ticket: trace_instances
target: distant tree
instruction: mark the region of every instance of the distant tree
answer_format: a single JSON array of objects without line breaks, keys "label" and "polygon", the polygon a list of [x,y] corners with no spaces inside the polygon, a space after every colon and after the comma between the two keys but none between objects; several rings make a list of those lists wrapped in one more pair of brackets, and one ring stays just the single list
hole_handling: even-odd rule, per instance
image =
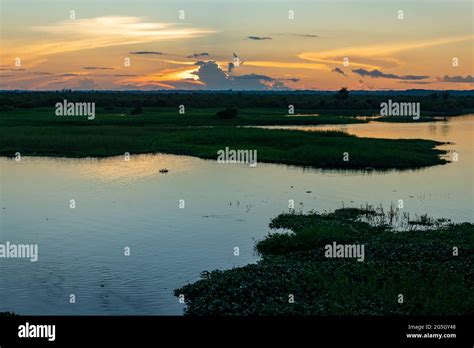
[{"label": "distant tree", "polygon": [[348,87],[342,87],[336,94],[336,100],[342,102],[343,102],[347,100],[349,96],[349,92],[347,88]]},{"label": "distant tree", "polygon": [[216,114],[217,118],[222,119],[229,119],[236,118],[238,114],[238,109],[236,108],[226,108],[225,110],[219,111]]},{"label": "distant tree", "polygon": [[450,96],[450,93],[447,91],[443,91],[441,94],[442,99],[445,101],[447,101]]}]

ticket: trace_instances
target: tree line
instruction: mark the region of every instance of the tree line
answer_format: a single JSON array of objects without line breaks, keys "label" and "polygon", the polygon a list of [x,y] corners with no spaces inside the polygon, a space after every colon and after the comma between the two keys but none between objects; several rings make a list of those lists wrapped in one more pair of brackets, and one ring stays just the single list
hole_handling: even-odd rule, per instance
[{"label": "tree line", "polygon": [[460,94],[444,91],[437,92],[433,91],[417,95],[395,92],[353,93],[346,88],[342,88],[337,92],[310,92],[306,93],[290,92],[274,92],[258,93],[233,91],[219,92],[123,92],[83,91],[24,92],[6,91],[0,92],[0,111],[7,111],[16,109],[42,107],[54,107],[56,103],[65,99],[72,102],[95,102],[97,107],[113,109],[123,107],[141,108],[146,107],[175,107],[181,105],[200,108],[212,107],[221,108],[257,108],[261,107],[272,108],[287,108],[291,105],[298,109],[331,110],[376,110],[380,108],[380,104],[389,100],[403,102],[420,102],[423,112],[463,113],[467,110],[474,110],[474,94]]}]

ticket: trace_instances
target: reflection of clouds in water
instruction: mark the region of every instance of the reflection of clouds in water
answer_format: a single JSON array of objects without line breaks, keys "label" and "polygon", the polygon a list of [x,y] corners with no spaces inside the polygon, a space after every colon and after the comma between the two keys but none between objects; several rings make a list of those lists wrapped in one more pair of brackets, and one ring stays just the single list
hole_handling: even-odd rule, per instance
[{"label": "reflection of clouds in water", "polygon": [[462,115],[464,116],[449,117],[440,121],[432,122],[412,122],[408,123],[382,122],[373,121],[369,123],[361,124],[335,125],[305,126],[263,126],[257,128],[280,129],[289,129],[307,131],[327,131],[332,130],[343,131],[349,134],[361,137],[395,139],[423,139],[432,140],[449,143],[449,144],[437,146],[437,149],[449,151],[441,157],[453,161],[453,151],[458,152],[459,161],[455,162],[451,162],[451,166],[455,165],[460,170],[466,170],[472,173],[472,167],[471,163],[474,161],[473,142],[474,114]]},{"label": "reflection of clouds in water", "polygon": [[[38,243],[49,260],[39,269],[24,263],[5,263],[0,276],[3,297],[11,310],[26,314],[151,314],[176,315],[182,313],[182,308],[170,290],[195,280],[203,269],[225,269],[256,262],[259,258],[254,253],[255,241],[267,236],[269,220],[288,209],[288,199],[294,199],[296,210],[331,211],[344,206],[359,207],[367,204],[387,206],[404,198],[405,210],[412,217],[425,215],[436,218],[446,217],[456,222],[472,221],[473,189],[473,116],[452,118],[449,124],[439,123],[437,133],[430,136],[429,123],[406,124],[378,123],[332,127],[345,129],[352,133],[367,132],[374,136],[391,134],[405,138],[435,138],[456,143],[445,147],[456,149],[460,161],[414,171],[388,172],[333,171],[262,163],[251,169],[247,166],[230,166],[195,158],[166,155],[136,155],[128,162],[123,161],[123,156],[101,159],[88,158],[80,159],[37,157],[23,157],[21,162],[0,156],[1,179],[0,212],[3,236]],[[72,288],[79,282],[84,291],[84,305],[73,309],[62,301],[56,301],[61,289]],[[132,257],[124,261],[123,246],[130,246]],[[77,207],[73,212],[69,207],[70,198],[77,200]],[[451,132],[445,139],[440,128],[448,126]],[[236,259],[232,253],[235,246],[240,247],[240,256]],[[179,208],[178,202],[182,197],[187,202],[184,209]],[[161,168],[170,169],[168,174],[159,174]],[[112,295],[104,301],[105,288]],[[25,279],[42,280],[29,282],[25,287]]]},{"label": "reflection of clouds in water", "polygon": [[460,116],[449,118],[445,121],[400,123],[390,122],[381,122],[373,121],[369,123],[361,124],[335,125],[301,126],[260,126],[256,128],[279,129],[289,129],[307,131],[329,131],[333,130],[346,132],[359,137],[367,137],[393,139],[417,139],[417,138],[441,141],[451,141],[455,142],[457,140],[448,138],[454,127],[464,127],[461,131],[456,130],[456,137],[468,138],[472,137],[472,128],[474,125],[474,114],[468,114],[470,115]]},{"label": "reflection of clouds in water", "polygon": [[441,133],[442,131],[443,136],[447,136],[450,130],[450,126],[448,122],[443,122],[443,123],[440,128],[441,128]]},{"label": "reflection of clouds in water", "polygon": [[[103,158],[78,158],[30,157],[28,156],[22,157],[22,161],[15,164],[30,165],[29,170],[35,170],[31,166],[36,167],[44,167],[46,171],[54,171],[64,177],[79,177],[84,180],[107,182],[114,182],[116,181],[125,183],[155,176],[158,178],[163,176],[170,175],[187,171],[196,166],[199,159],[191,157],[161,154],[146,154],[135,155],[131,154],[129,161],[125,161],[125,155]],[[160,169],[167,169],[170,173],[160,173]]]},{"label": "reflection of clouds in water", "polygon": [[152,176],[157,176],[168,175],[158,172],[162,169],[168,169],[170,174],[190,170],[195,164],[196,159],[188,157],[159,154],[160,155],[130,155],[129,161],[125,161],[125,156],[118,156],[110,158],[98,159],[84,159],[78,168],[80,176],[90,179],[105,181],[132,181]]}]

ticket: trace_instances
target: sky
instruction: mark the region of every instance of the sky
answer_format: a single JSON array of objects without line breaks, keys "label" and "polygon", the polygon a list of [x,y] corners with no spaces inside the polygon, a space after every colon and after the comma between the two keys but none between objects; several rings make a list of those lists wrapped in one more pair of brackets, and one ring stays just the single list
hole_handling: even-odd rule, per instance
[{"label": "sky", "polygon": [[346,86],[351,90],[460,89],[474,89],[474,29],[472,0],[265,0],[42,0],[0,0],[0,90],[7,90],[162,90],[294,90],[299,89],[336,90]]}]

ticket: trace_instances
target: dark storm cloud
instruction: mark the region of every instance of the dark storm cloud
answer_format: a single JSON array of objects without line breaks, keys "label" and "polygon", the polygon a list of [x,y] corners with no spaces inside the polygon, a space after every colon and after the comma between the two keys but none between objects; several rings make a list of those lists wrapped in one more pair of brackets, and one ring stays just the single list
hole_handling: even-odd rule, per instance
[{"label": "dark storm cloud", "polygon": [[344,76],[347,76],[343,70],[338,67],[335,68],[331,71],[339,74],[340,74]]},{"label": "dark storm cloud", "polygon": [[109,67],[104,67],[90,66],[86,66],[88,67],[83,67],[84,70],[112,70],[115,68]]},{"label": "dark storm cloud", "polygon": [[131,54],[138,55],[162,55],[165,53],[154,51],[133,51],[129,53]]},{"label": "dark storm cloud", "polygon": [[412,81],[413,80],[420,80],[424,79],[429,78],[429,76],[415,75],[402,75],[404,76],[393,74],[388,74],[376,69],[370,71],[363,69],[356,69],[351,71],[361,76],[368,76],[374,78],[382,78],[393,79],[408,80]]},{"label": "dark storm cloud", "polygon": [[202,57],[209,56],[209,53],[205,52],[201,52],[203,53],[195,53],[188,56],[185,57],[187,58],[198,58]]},{"label": "dark storm cloud", "polygon": [[288,36],[298,37],[309,38],[319,38],[319,36],[314,34],[310,34],[292,33],[280,33],[275,35]]},{"label": "dark storm cloud", "polygon": [[267,37],[253,36],[248,36],[248,39],[260,41],[263,40],[272,40],[272,38],[271,37]]},{"label": "dark storm cloud", "polygon": [[265,75],[257,74],[251,73],[253,74],[242,75],[238,76],[234,76],[234,79],[237,80],[260,80],[267,81],[272,82],[270,81],[275,81],[275,79],[271,77]]},{"label": "dark storm cloud", "polygon": [[[203,84],[203,89],[218,90],[225,90],[229,89],[240,90],[285,90],[289,88],[284,85],[283,81],[280,79],[273,78],[269,76],[260,74],[249,74],[237,76],[231,76],[226,74],[215,61],[199,61],[194,64],[200,67],[194,74],[199,77],[199,81]],[[293,81],[298,79],[287,79]]]},{"label": "dark storm cloud", "polygon": [[444,82],[466,83],[474,83],[474,76],[468,75],[464,77],[462,76],[450,76],[446,75],[441,78],[438,78],[439,81]]},{"label": "dark storm cloud", "polygon": [[429,81],[398,81],[398,83],[413,84],[417,84],[421,85],[430,84],[433,82]]},{"label": "dark storm cloud", "polygon": [[220,68],[216,62],[212,61],[199,61],[194,64],[200,66],[200,67],[194,74],[200,78],[198,79],[209,89],[230,89],[232,85],[232,80],[228,78],[225,72]]}]

